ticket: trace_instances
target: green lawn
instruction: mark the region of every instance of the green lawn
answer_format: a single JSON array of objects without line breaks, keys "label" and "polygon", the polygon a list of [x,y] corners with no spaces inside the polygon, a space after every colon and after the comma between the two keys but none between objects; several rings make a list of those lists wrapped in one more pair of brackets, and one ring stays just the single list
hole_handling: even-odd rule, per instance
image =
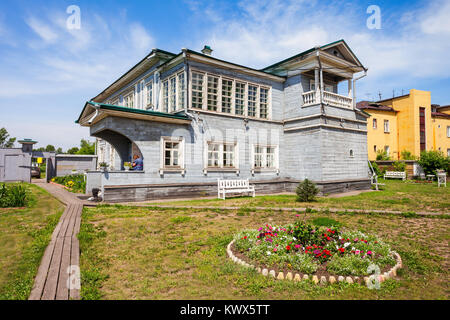
[{"label": "green lawn", "polygon": [[229,198],[225,200],[215,199],[207,199],[183,201],[173,201],[153,204],[158,205],[193,206],[236,207],[266,207],[270,208],[289,207],[304,207],[331,208],[377,210],[392,210],[406,212],[443,212],[450,213],[450,186],[437,188],[437,183],[429,184],[420,184],[409,181],[389,180],[385,181],[380,178],[380,182],[386,183],[384,190],[376,192],[365,192],[355,196],[350,196],[338,198],[320,197],[313,203],[308,203],[296,202],[296,195],[284,195],[258,196],[254,198],[248,197],[241,197]]},{"label": "green lawn", "polygon": [[[84,209],[81,230],[79,235],[81,249],[82,299],[448,299],[449,253],[450,232],[447,217],[435,218],[411,217],[383,214],[358,214],[344,213],[338,214],[310,213],[297,217],[296,213],[276,211],[269,208],[265,211],[241,210],[171,208],[169,209],[108,205]],[[381,290],[372,290],[356,284],[338,284],[321,286],[306,282],[276,281],[235,264],[226,257],[226,246],[231,240],[234,233],[246,228],[256,228],[265,223],[286,224],[305,218],[309,221],[324,216],[337,220],[343,227],[376,234],[385,239],[403,258],[404,268],[399,271],[397,280],[389,280],[382,284]],[[248,199],[231,200],[238,204]],[[398,188],[399,183],[391,183],[393,187]],[[264,203],[259,199],[254,199],[258,203]],[[409,185],[403,188],[417,188]],[[375,201],[369,198],[361,201]],[[397,193],[391,190],[386,192]]]},{"label": "green lawn", "polygon": [[37,272],[41,259],[46,247],[50,241],[51,235],[64,209],[63,205],[46,191],[32,184],[26,184],[31,194],[31,201],[27,208],[14,208],[0,209],[0,299],[27,299],[31,290],[34,278]]}]

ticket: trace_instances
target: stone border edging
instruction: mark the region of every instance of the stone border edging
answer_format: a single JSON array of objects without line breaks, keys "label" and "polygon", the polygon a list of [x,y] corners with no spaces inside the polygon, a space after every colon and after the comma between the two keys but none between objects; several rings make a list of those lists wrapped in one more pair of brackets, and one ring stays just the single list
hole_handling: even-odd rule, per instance
[{"label": "stone border edging", "polygon": [[[304,274],[302,278],[299,273],[287,272],[285,275],[283,272],[279,272],[277,276],[275,270],[270,270],[266,268],[262,269],[254,266],[235,256],[232,251],[231,247],[235,240],[232,240],[227,247],[227,254],[230,259],[234,262],[245,267],[253,269],[260,273],[264,276],[271,276],[279,280],[291,280],[298,281],[311,279],[315,284],[325,284],[328,282],[331,284],[338,282],[359,283],[362,279],[367,286],[370,282],[372,276],[368,277],[348,276],[328,276],[328,280],[326,276],[321,276],[319,280],[318,275],[310,275]],[[394,278],[397,274],[398,269],[402,268],[402,261],[400,256],[397,252],[393,251],[393,255],[397,262],[395,266],[388,271],[378,276],[379,284],[390,278]]]}]

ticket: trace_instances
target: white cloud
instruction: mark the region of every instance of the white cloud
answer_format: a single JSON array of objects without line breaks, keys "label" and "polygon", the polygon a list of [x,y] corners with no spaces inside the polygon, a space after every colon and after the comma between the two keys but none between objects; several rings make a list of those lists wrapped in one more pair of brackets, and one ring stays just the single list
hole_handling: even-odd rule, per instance
[{"label": "white cloud", "polygon": [[35,17],[31,17],[26,20],[26,22],[29,26],[35,33],[39,35],[42,40],[47,43],[53,43],[58,39],[58,35],[56,31],[51,28],[48,24],[44,23],[36,18]]},{"label": "white cloud", "polygon": [[130,39],[133,46],[135,48],[139,50],[148,50],[153,44],[153,38],[150,36],[142,25],[135,23],[130,26]]},{"label": "white cloud", "polygon": [[437,35],[442,34],[450,34],[450,0],[442,0],[432,4],[425,14],[424,13],[421,19],[417,21],[421,21],[421,28],[424,33],[427,34]]}]

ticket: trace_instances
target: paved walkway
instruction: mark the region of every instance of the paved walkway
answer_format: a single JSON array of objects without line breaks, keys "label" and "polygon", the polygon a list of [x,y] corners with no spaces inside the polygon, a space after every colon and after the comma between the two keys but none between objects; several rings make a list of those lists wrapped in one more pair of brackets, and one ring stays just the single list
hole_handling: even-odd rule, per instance
[{"label": "paved walkway", "polygon": [[[79,258],[79,242],[77,236],[80,229],[81,219],[81,215],[84,203],[74,195],[63,188],[53,184],[48,184],[39,180],[32,182],[45,189],[67,206],[59,221],[52,235],[51,241],[45,251],[30,295],[29,300],[65,300],[72,299],[76,300],[80,299]],[[69,272],[70,274],[70,286],[69,283]]]}]

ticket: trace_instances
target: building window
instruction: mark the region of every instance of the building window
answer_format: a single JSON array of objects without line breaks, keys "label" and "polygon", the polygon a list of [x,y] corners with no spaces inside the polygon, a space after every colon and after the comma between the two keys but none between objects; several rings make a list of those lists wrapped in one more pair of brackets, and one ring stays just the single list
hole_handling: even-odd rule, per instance
[{"label": "building window", "polygon": [[377,146],[375,144],[373,148],[374,152],[377,152]]},{"label": "building window", "polygon": [[447,137],[450,138],[450,126],[447,126]]},{"label": "building window", "polygon": [[177,77],[178,77],[178,109],[184,109],[185,107],[185,73],[183,72],[181,73],[179,73]]},{"label": "building window", "polygon": [[274,146],[267,146],[255,145],[254,148],[253,167],[257,169],[262,169],[264,168],[269,169],[273,169],[277,168],[277,156],[276,152],[277,148]]},{"label": "building window", "polygon": [[268,96],[269,90],[266,88],[260,88],[260,115],[259,113],[260,118],[264,118],[264,119],[268,118]]},{"label": "building window", "polygon": [[352,157],[353,159],[354,155],[354,151],[351,149],[349,153],[350,157]]},{"label": "building window", "polygon": [[450,157],[450,148],[448,149],[447,150],[447,156]]},{"label": "building window", "polygon": [[248,85],[248,116],[251,117],[256,117],[257,95],[257,93],[258,87],[252,85]]},{"label": "building window", "polygon": [[171,79],[170,77],[170,89],[169,108],[169,112],[175,111],[177,109],[176,100],[177,95],[176,94],[176,77],[172,77]]},{"label": "building window", "polygon": [[210,168],[236,168],[236,153],[235,155],[236,148],[236,144],[232,143],[226,143],[208,142],[207,156],[208,166]]},{"label": "building window", "polygon": [[231,113],[232,103],[232,97],[233,81],[225,79],[222,79],[222,112],[229,113]]},{"label": "building window", "polygon": [[236,82],[235,99],[235,114],[238,115],[244,115],[245,103],[245,83]]},{"label": "building window", "polygon": [[130,92],[124,96],[124,106],[128,108],[134,108],[134,91],[132,91]]},{"label": "building window", "polygon": [[179,137],[161,137],[162,149],[162,162],[163,168],[171,169],[183,168],[183,151],[184,147],[183,146],[183,138]]},{"label": "building window", "polygon": [[169,81],[167,80],[163,82],[163,96],[162,111],[168,113],[169,111]]},{"label": "building window", "polygon": [[204,75],[200,73],[193,72],[192,75],[192,108],[196,108],[201,109],[203,108],[203,91]]},{"label": "building window", "polygon": [[373,129],[377,129],[377,120],[375,117],[373,120]]},{"label": "building window", "polygon": [[389,124],[389,120],[384,120],[384,131],[385,133],[389,133],[390,131]]},{"label": "building window", "polygon": [[149,110],[154,110],[153,99],[153,80],[151,80],[146,86],[146,108]]},{"label": "building window", "polygon": [[207,78],[207,110],[212,111],[217,111],[218,99],[218,87],[219,77],[209,76]]},{"label": "building window", "polygon": [[[334,92],[333,87],[333,85],[329,85],[324,83],[324,91],[333,93]],[[310,91],[314,91],[316,90],[315,81],[316,80],[310,80]]]},{"label": "building window", "polygon": [[384,149],[386,153],[387,156],[389,156],[390,152],[390,147],[389,146],[385,146]]}]

